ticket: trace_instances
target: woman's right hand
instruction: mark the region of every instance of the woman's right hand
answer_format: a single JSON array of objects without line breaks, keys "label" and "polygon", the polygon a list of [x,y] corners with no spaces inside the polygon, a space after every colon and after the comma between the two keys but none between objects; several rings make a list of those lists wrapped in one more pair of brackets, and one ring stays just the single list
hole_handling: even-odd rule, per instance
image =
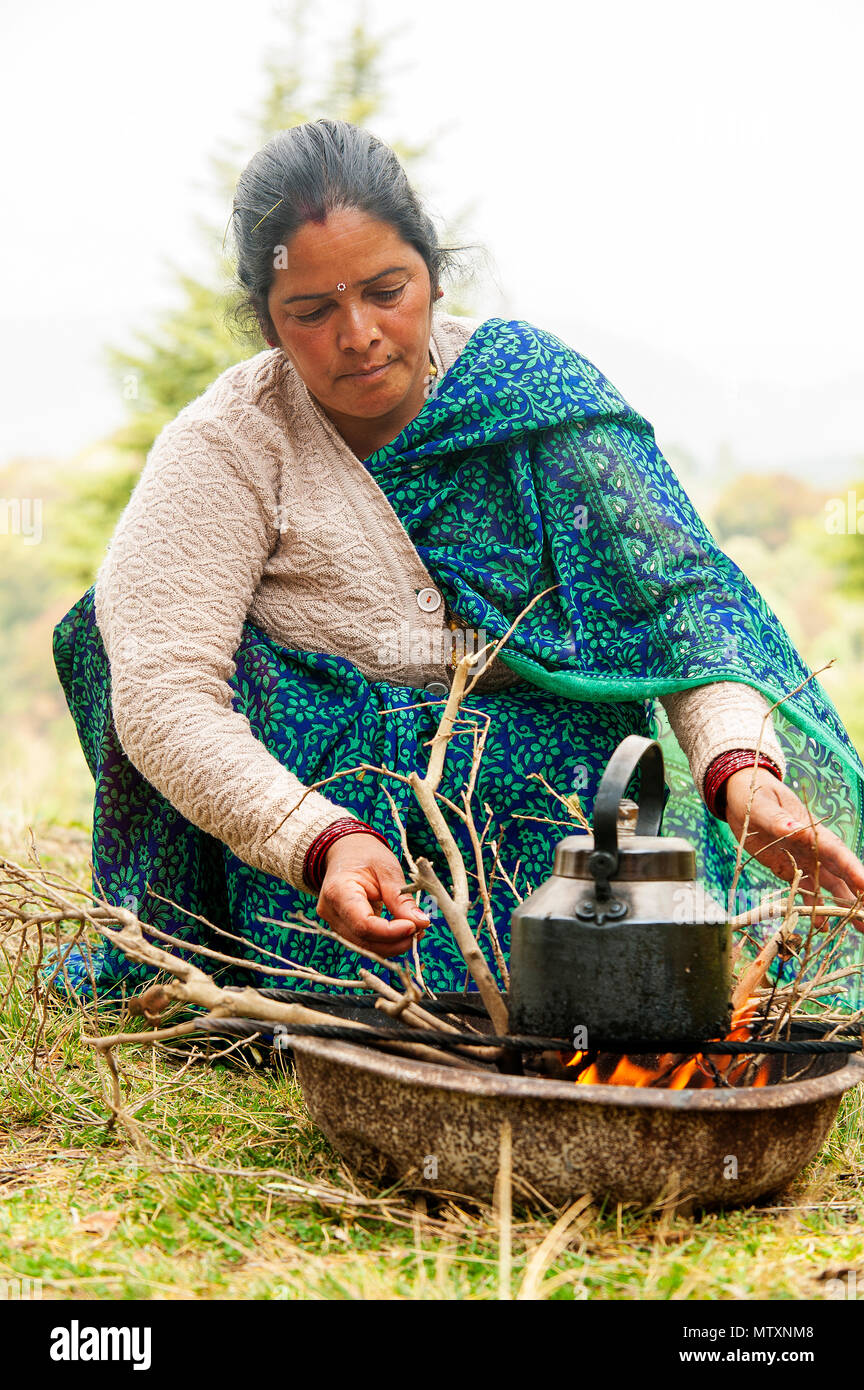
[{"label": "woman's right hand", "polygon": [[[430,920],[417,906],[405,885],[405,875],[399,861],[389,848],[367,832],[343,835],[331,845],[325,856],[325,872],[316,908],[319,915],[334,931],[360,948],[388,958],[402,954],[409,949],[413,938],[420,939]],[[385,906],[392,914],[392,921],[377,915]]]}]

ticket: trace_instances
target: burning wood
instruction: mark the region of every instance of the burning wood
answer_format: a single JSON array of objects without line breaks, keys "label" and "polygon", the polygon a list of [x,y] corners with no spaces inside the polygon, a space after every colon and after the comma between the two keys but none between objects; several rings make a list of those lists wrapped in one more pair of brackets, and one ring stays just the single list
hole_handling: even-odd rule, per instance
[{"label": "burning wood", "polygon": [[[573,1079],[576,1084],[598,1084],[676,1089],[706,1089],[718,1086],[733,1087],[743,1076],[752,1059],[749,1055],[741,1059],[707,1052],[688,1056],[672,1053],[659,1054],[651,1065],[647,1059],[600,1052],[592,1061],[591,1054],[577,1051],[558,1054],[565,1067],[579,1069]],[[760,1000],[752,995],[733,1012],[731,1028],[724,1042],[749,1042],[754,1034]],[[759,1065],[752,1086],[768,1085],[770,1074],[770,1062],[766,1060]]]}]

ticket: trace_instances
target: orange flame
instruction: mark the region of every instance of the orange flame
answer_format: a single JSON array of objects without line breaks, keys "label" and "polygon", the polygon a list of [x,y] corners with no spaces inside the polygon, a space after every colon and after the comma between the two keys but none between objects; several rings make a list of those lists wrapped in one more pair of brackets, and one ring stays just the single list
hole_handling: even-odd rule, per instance
[{"label": "orange flame", "polygon": [[[687,1058],[678,1054],[668,1053],[659,1055],[655,1066],[647,1067],[626,1056],[621,1056],[607,1075],[608,1063],[601,1065],[599,1059],[583,1068],[574,1079],[576,1084],[600,1084],[644,1087],[649,1086],[667,1089],[696,1089],[717,1087],[718,1077],[732,1087],[744,1076],[750,1061],[749,1055],[739,1058],[699,1053]],[[759,1005],[758,997],[752,996],[733,1012],[730,1031],[724,1041],[750,1041]],[[770,1062],[766,1060],[761,1063],[751,1084],[755,1086],[767,1085],[770,1073]],[[587,1055],[583,1050],[559,1056],[566,1066],[580,1066]]]}]

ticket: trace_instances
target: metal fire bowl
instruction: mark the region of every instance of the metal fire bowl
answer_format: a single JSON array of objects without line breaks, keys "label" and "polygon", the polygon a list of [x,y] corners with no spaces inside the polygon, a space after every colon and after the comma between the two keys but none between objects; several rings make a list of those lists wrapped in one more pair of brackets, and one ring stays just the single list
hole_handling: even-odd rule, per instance
[{"label": "metal fire bowl", "polygon": [[[808,1078],[755,1088],[679,1091],[566,1082],[538,1077],[464,1071],[329,1039],[295,1037],[291,1043],[307,1107],[313,1120],[354,1170],[379,1182],[405,1178],[412,1188],[490,1199],[498,1167],[501,1124],[511,1120],[514,1188],[518,1194],[521,1178],[556,1207],[582,1194],[645,1205],[663,1197],[703,1207],[741,1205],[778,1190],[799,1173],[818,1152],[836,1116],[843,1093],[864,1079],[864,1060],[844,1054],[819,1055]],[[772,1058],[773,1075],[783,1075],[783,1065],[805,1066],[810,1057]]]}]

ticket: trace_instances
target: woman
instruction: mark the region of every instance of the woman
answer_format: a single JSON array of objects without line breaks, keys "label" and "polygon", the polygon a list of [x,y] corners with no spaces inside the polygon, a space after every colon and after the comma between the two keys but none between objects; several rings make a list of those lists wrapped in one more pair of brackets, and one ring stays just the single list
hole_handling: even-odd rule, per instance
[{"label": "woman", "polygon": [[[233,214],[239,282],[270,349],[227,370],[160,433],[93,585],[55,629],[55,660],[96,784],[93,849],[94,886],[182,941],[208,941],[200,916],[238,937],[231,949],[252,962],[287,958],[344,979],[358,963],[330,940],[281,923],[300,910],[382,957],[398,957],[422,936],[420,963],[431,988],[461,988],[466,973],[439,913],[407,892],[394,800],[413,853],[443,859],[405,781],[347,771],[360,765],[422,771],[449,685],[454,636],[475,650],[502,637],[525,607],[543,593],[472,689],[448,752],[440,792],[459,800],[480,727],[489,730],[472,803],[504,952],[512,905],[549,874],[556,841],[577,829],[559,800],[576,791],[588,815],[607,759],[627,733],[657,734],[654,700],[662,702],[690,769],[675,772],[665,828],[696,841],[704,882],[718,894],[729,889],[751,783],[756,780],[741,887],[752,892],[802,870],[805,902],[820,888],[847,902],[862,892],[862,766],[833,707],[752,585],[716,546],[656,448],[651,430],[594,367],[551,336],[520,321],[476,323],[437,312],[447,257],[392,151],[360,128],[322,120],[279,133],[251,161],[239,181]],[[83,993],[136,984],[148,974],[105,947],[92,966],[70,956],[70,982]],[[475,861],[466,828],[441,804],[471,870]],[[478,893],[471,922],[482,925]],[[482,946],[495,969],[488,931]]]}]

